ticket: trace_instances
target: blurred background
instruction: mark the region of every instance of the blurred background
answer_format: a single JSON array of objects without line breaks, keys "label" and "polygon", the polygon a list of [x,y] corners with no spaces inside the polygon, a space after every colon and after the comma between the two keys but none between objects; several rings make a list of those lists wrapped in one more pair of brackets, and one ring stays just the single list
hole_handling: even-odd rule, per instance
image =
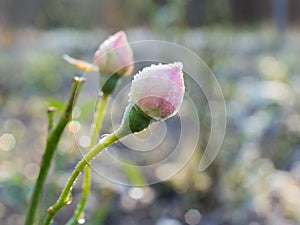
[{"label": "blurred background", "polygon": [[[194,93],[199,101],[199,118],[201,126],[200,141],[192,158],[182,170],[168,181],[142,188],[121,187],[105,184],[95,177],[86,213],[86,224],[102,225],[198,225],[230,225],[295,225],[300,223],[300,60],[300,0],[254,0],[250,1],[230,0],[109,0],[51,0],[0,0],[0,225],[18,225],[23,223],[31,190],[38,173],[40,160],[44,149],[47,126],[46,108],[50,105],[57,107],[59,114],[67,97],[73,75],[82,73],[64,62],[61,57],[64,53],[90,61],[99,44],[110,34],[122,29],[127,32],[129,41],[152,39],[171,41],[191,49],[207,63],[219,81],[226,101],[227,111],[227,129],[221,152],[211,166],[204,172],[198,172],[198,163],[210,132],[210,113],[203,94],[198,90],[189,89],[190,94]],[[74,165],[81,156],[76,146],[73,133],[79,131],[88,135],[96,93],[88,92],[86,87],[73,115],[75,121],[67,128],[59,145],[41,204],[39,217],[44,214],[46,207],[55,201]],[[74,190],[73,203],[59,213],[54,224],[64,224],[72,213],[80,192],[80,179]],[[125,171],[129,180],[142,179],[139,173]],[[87,87],[94,87],[97,76],[87,75]],[[87,136],[82,136],[78,143],[84,148],[87,144]],[[176,122],[168,132],[175,132],[180,128]],[[108,133],[111,128],[107,119],[103,130]]]}]

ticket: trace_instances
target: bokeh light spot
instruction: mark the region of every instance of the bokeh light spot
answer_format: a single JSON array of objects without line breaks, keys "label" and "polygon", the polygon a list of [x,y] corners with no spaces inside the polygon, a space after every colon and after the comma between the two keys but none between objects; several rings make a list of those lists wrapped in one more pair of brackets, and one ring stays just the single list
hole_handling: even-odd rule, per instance
[{"label": "bokeh light spot", "polygon": [[201,215],[199,211],[195,209],[190,209],[185,215],[185,222],[190,225],[195,225],[199,223],[201,219]]},{"label": "bokeh light spot", "polygon": [[81,136],[79,139],[79,145],[84,148],[87,148],[90,144],[91,139],[90,138],[89,136]]},{"label": "bokeh light spot", "polygon": [[141,202],[145,204],[149,204],[149,203],[153,202],[153,201],[155,197],[155,193],[153,189],[149,187],[147,187],[143,189],[144,193],[143,197],[140,200]]},{"label": "bokeh light spot", "polygon": [[68,128],[69,132],[74,133],[80,132],[78,131],[81,129],[81,125],[80,122],[74,120],[70,122],[68,126]]},{"label": "bokeh light spot", "polygon": [[15,146],[16,145],[16,141],[15,137],[12,134],[7,133],[3,134],[0,138],[0,149],[5,150],[3,151],[8,151],[12,150]]},{"label": "bokeh light spot", "polygon": [[132,189],[131,187],[128,191],[128,195],[133,199],[137,200],[142,198],[144,194],[144,192],[142,188],[134,187]]}]

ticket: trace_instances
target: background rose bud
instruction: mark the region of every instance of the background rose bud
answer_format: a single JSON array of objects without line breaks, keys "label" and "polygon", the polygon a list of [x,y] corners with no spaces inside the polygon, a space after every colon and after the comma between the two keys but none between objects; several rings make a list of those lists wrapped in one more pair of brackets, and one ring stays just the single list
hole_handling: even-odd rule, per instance
[{"label": "background rose bud", "polygon": [[155,120],[160,120],[165,119],[173,115],[178,112],[180,106],[183,100],[184,92],[185,89],[184,84],[182,69],[183,67],[181,62],[177,62],[170,64],[166,64],[152,65],[149,67],[144,68],[144,69],[134,76],[130,94],[131,101],[143,111],[148,116]]},{"label": "background rose bud", "polygon": [[94,60],[99,69],[101,73],[109,75],[116,73],[119,75],[129,75],[133,70],[134,66],[133,53],[131,48],[128,42],[126,35],[124,31],[119,31],[119,32],[111,36],[100,45],[98,50],[96,51],[94,56]]}]

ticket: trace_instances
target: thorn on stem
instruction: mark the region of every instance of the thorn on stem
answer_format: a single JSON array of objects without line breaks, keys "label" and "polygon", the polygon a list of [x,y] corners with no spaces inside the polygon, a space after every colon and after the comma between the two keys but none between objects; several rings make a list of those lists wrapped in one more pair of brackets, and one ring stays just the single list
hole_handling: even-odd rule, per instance
[{"label": "thorn on stem", "polygon": [[54,118],[54,114],[56,110],[56,108],[51,106],[51,108],[50,106],[47,110],[48,118],[48,131],[49,131],[53,128]]},{"label": "thorn on stem", "polygon": [[49,215],[54,216],[53,207],[49,207],[47,211]]}]

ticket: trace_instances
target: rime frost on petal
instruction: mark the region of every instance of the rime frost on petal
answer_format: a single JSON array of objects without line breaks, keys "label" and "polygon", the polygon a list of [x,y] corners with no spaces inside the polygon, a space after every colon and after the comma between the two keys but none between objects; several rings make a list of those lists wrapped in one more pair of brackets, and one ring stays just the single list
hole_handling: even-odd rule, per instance
[{"label": "rime frost on petal", "polygon": [[167,118],[173,115],[178,111],[183,99],[185,87],[184,86],[183,74],[182,72],[183,66],[181,62],[176,62],[169,64],[164,64],[152,65],[145,68],[135,75],[133,80],[131,89],[130,96],[131,101],[139,107],[146,114],[154,119],[159,120]]},{"label": "rime frost on petal", "polygon": [[126,35],[124,31],[119,31],[119,32],[111,36],[101,44],[97,50],[94,55],[94,60],[98,67],[100,72],[104,74],[110,75],[114,73],[118,73],[121,75],[129,75],[133,70],[134,65],[133,54],[132,50],[128,42]]}]

